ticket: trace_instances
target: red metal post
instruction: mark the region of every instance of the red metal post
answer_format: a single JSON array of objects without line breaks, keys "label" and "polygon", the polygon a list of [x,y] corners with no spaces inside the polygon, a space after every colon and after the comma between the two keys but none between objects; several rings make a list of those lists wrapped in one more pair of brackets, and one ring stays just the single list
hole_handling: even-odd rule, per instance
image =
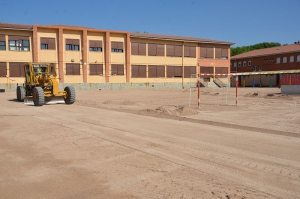
[{"label": "red metal post", "polygon": [[235,80],[235,105],[237,105],[238,98],[237,97],[237,89],[239,86],[239,77],[240,76],[236,75]]},{"label": "red metal post", "polygon": [[198,73],[198,79],[197,83],[198,91],[198,109],[200,106],[200,73]]}]

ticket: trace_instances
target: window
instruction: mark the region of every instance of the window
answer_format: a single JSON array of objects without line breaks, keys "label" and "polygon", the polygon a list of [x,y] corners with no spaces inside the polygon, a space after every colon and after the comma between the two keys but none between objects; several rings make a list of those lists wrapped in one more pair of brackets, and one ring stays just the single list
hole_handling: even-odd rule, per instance
[{"label": "window", "polygon": [[103,75],[103,64],[91,64],[89,65],[90,69],[90,75]]},{"label": "window", "polygon": [[251,66],[251,61],[248,61],[248,66]]},{"label": "window", "polygon": [[165,56],[165,49],[164,44],[157,44],[149,43],[148,46],[148,55],[151,56]]},{"label": "window", "polygon": [[178,77],[182,77],[182,66],[167,66],[167,77],[169,78]]},{"label": "window", "polygon": [[136,78],[146,78],[146,66],[144,65],[132,65],[131,68],[131,77]]},{"label": "window", "polygon": [[218,59],[228,59],[228,49],[222,48],[215,48],[215,58]]},{"label": "window", "polygon": [[219,76],[217,75],[220,74],[220,75],[223,74],[228,74],[228,68],[226,67],[215,67],[215,75]]},{"label": "window", "polygon": [[167,45],[167,56],[172,57],[182,57],[182,46],[180,45]]},{"label": "window", "polygon": [[0,35],[0,50],[6,50],[6,42],[5,35]]},{"label": "window", "polygon": [[9,40],[9,50],[14,51],[28,51],[30,50],[29,41],[29,37],[27,36],[8,36]]},{"label": "window", "polygon": [[280,57],[277,57],[276,59],[276,63],[280,63]]},{"label": "window", "polygon": [[283,61],[281,62],[286,63],[287,63],[287,57],[283,57]]},{"label": "window", "polygon": [[8,76],[13,77],[23,77],[25,76],[24,67],[24,65],[27,63],[19,62],[10,62],[9,65],[9,73],[10,75]]},{"label": "window", "polygon": [[111,75],[124,75],[124,65],[116,64],[112,64],[111,67]]},{"label": "window", "polygon": [[184,69],[184,78],[190,78],[192,74],[196,74],[196,67],[194,66],[185,66]]},{"label": "window", "polygon": [[74,63],[66,63],[66,75],[80,75],[80,64]]},{"label": "window", "polygon": [[116,52],[123,53],[123,42],[119,42],[113,41],[111,43],[111,52]]},{"label": "window", "polygon": [[241,67],[241,62],[238,62],[238,67]]},{"label": "window", "polygon": [[0,62],[0,77],[6,77],[7,73],[6,64],[6,62]]},{"label": "window", "polygon": [[79,44],[79,39],[66,39],[66,50],[77,51],[81,50],[80,49]]},{"label": "window", "polygon": [[146,55],[146,44],[144,43],[131,43],[131,54],[134,55]]},{"label": "window", "polygon": [[246,61],[244,61],[243,64],[243,66],[246,66]]},{"label": "window", "polygon": [[256,66],[253,66],[253,72],[257,71],[256,70]]},{"label": "window", "polygon": [[196,58],[196,47],[194,46],[184,46],[184,57],[189,57]]},{"label": "window", "polygon": [[55,44],[55,38],[49,38],[41,37],[40,39],[41,49],[55,50],[56,49]]},{"label": "window", "polygon": [[259,71],[262,71],[262,67],[263,66],[259,65]]},{"label": "window", "polygon": [[290,62],[294,62],[294,56],[290,56]]},{"label": "window", "polygon": [[214,73],[214,67],[201,66],[200,69],[200,73],[210,74]]},{"label": "window", "polygon": [[89,51],[102,52],[102,41],[100,40],[89,40]]},{"label": "window", "polygon": [[237,62],[234,62],[234,67],[237,67]]},{"label": "window", "polygon": [[213,48],[207,47],[200,47],[200,58],[207,58],[212,59],[213,57]]},{"label": "window", "polygon": [[297,62],[300,62],[300,55],[297,55]]},{"label": "window", "polygon": [[165,77],[165,66],[153,65],[149,66],[148,67],[148,77],[150,78],[161,77]]}]

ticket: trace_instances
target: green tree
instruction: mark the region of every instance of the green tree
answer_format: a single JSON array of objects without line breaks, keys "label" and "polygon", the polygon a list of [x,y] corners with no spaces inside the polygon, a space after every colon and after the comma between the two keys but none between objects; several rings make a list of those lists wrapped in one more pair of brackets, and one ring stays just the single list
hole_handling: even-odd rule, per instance
[{"label": "green tree", "polygon": [[231,48],[231,56],[233,56],[247,52],[254,50],[260,49],[273,47],[280,46],[281,46],[281,44],[277,42],[263,42],[261,43],[260,43],[248,46],[234,47]]}]

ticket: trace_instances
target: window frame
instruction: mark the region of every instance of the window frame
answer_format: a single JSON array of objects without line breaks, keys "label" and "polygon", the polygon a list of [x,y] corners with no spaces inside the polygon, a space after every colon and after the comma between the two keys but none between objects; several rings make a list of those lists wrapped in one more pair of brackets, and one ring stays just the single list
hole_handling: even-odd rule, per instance
[{"label": "window frame", "polygon": [[6,62],[0,62],[0,77],[6,77],[7,73],[7,69]]},{"label": "window frame", "polygon": [[175,66],[167,65],[167,72],[166,77],[169,78],[182,78],[182,66]]},{"label": "window frame", "polygon": [[196,46],[194,46],[184,45],[184,57],[191,58],[196,58]]},{"label": "window frame", "polygon": [[0,35],[0,50],[6,50],[6,42],[7,44],[6,39],[5,35]]},{"label": "window frame", "polygon": [[148,78],[165,78],[166,76],[165,69],[165,65],[148,65]]},{"label": "window frame", "polygon": [[65,45],[65,50],[68,51],[80,51],[80,40],[78,39],[72,39],[66,38],[65,41],[66,42]]},{"label": "window frame", "polygon": [[81,75],[80,72],[80,64],[78,63],[66,63],[66,75]]},{"label": "window frame", "polygon": [[146,43],[134,42],[132,42],[131,45],[131,55],[135,55],[146,56]]},{"label": "window frame", "polygon": [[102,40],[89,40],[89,52],[103,52],[103,45]]},{"label": "window frame", "polygon": [[287,57],[286,56],[282,58],[282,63],[287,63]]},{"label": "window frame", "polygon": [[114,76],[123,76],[125,75],[124,70],[124,65],[122,64],[111,64],[111,75]]},{"label": "window frame", "polygon": [[214,59],[214,48],[212,47],[208,47],[202,46],[204,47],[200,46],[200,58],[205,59]]},{"label": "window frame", "polygon": [[278,57],[276,59],[276,64],[280,64],[281,59],[282,58]]},{"label": "window frame", "polygon": [[111,52],[114,53],[124,53],[124,42],[116,41],[111,41]]},{"label": "window frame", "polygon": [[196,70],[197,70],[196,66],[184,66],[184,78],[191,78],[192,73],[193,74],[196,74]]},{"label": "window frame", "polygon": [[131,78],[147,78],[147,70],[146,65],[131,65]]},{"label": "window frame", "polygon": [[[89,75],[93,76],[98,75],[103,75],[103,64],[89,64]],[[92,69],[90,68],[94,68]],[[95,68],[95,71],[94,69]]]},{"label": "window frame", "polygon": [[55,38],[44,37],[40,37],[40,49],[43,50],[56,50],[55,39]]},{"label": "window frame", "polygon": [[152,43],[148,43],[148,56],[160,56],[164,57],[165,55],[165,44]]},{"label": "window frame", "polygon": [[30,40],[29,36],[19,36],[9,35],[8,37],[9,51],[21,51],[30,52]]}]

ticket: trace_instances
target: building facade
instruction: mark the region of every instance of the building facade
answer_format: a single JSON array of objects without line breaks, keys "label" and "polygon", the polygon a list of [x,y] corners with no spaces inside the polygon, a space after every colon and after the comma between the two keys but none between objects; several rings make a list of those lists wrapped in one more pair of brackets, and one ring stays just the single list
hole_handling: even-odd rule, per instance
[{"label": "building facade", "polygon": [[256,50],[248,52],[231,57],[230,69],[231,73],[241,73],[245,75],[239,76],[239,84],[243,87],[272,87],[279,86],[283,83],[287,82],[286,78],[291,78],[291,82],[298,82],[292,79],[293,76],[297,77],[297,71],[300,70],[300,42],[295,42],[294,44],[275,47],[263,49]]},{"label": "building facade", "polygon": [[[58,76],[61,85],[67,84],[71,84],[78,89],[108,89],[157,87],[184,87],[189,85],[191,81],[191,77],[197,79],[195,74],[202,73],[228,73],[230,64],[230,46],[234,43],[221,41],[197,38],[129,32],[121,31],[105,30],[75,26],[51,25],[25,25],[0,23],[0,88],[4,88],[8,90],[14,90],[17,84],[24,84],[24,73],[23,64],[29,62],[44,62],[53,64],[55,66]],[[206,81],[211,81],[215,76],[211,75],[208,80],[206,76]]]}]

